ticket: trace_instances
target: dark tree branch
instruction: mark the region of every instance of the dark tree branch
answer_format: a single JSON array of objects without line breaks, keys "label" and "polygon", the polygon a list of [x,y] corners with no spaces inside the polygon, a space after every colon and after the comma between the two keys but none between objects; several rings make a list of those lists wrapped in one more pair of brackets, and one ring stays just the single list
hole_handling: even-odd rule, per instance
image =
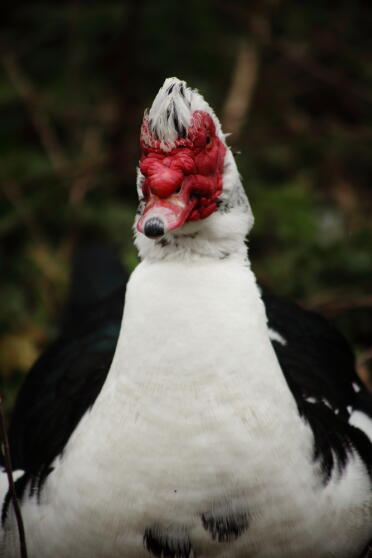
[{"label": "dark tree branch", "polygon": [[300,302],[301,305],[311,310],[317,311],[323,314],[328,318],[333,318],[351,309],[363,307],[372,307],[372,295],[365,295],[361,296],[351,296],[348,298],[345,296],[334,299],[325,298],[321,296],[313,298],[305,302]]},{"label": "dark tree branch", "polygon": [[11,499],[16,518],[19,536],[20,546],[20,554],[21,558],[28,558],[27,547],[24,526],[21,512],[15,489],[12,472],[12,468],[9,445],[2,403],[2,399],[0,396],[0,431],[1,447],[4,459],[5,468],[8,480]]},{"label": "dark tree branch", "polygon": [[223,129],[232,134],[232,140],[236,143],[239,137],[240,132],[249,111],[251,105],[253,93],[257,79],[258,61],[257,47],[252,43],[242,39],[239,47],[237,58],[230,88],[223,110],[223,114],[222,125]]},{"label": "dark tree branch", "polygon": [[32,236],[36,240],[45,242],[45,237],[36,218],[30,209],[25,200],[19,183],[12,180],[4,179],[0,174],[0,189],[11,204],[17,214]]},{"label": "dark tree branch", "polygon": [[32,122],[39,135],[40,140],[51,162],[56,173],[60,175],[64,175],[68,162],[65,157],[56,134],[43,107],[41,98],[28,78],[23,72],[16,58],[10,53],[6,53],[1,56],[2,63],[9,78],[28,110]]}]

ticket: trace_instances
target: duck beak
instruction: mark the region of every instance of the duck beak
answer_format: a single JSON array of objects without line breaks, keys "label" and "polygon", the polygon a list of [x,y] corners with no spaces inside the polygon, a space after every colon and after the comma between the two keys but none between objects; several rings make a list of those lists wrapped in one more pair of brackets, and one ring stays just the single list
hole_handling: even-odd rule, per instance
[{"label": "duck beak", "polygon": [[151,193],[147,202],[142,215],[137,224],[137,230],[150,238],[158,238],[170,231],[180,227],[185,223],[194,208],[196,204],[196,199],[191,199],[182,188],[181,191],[172,195],[165,199],[159,197]]}]

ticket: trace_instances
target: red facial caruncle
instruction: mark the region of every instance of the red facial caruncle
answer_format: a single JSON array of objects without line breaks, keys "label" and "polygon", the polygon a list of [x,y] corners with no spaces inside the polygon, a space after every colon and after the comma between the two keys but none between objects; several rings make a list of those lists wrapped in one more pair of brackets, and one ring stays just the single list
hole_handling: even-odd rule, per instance
[{"label": "red facial caruncle", "polygon": [[156,138],[150,128],[148,117],[145,116],[141,130],[141,148],[140,171],[145,177],[141,187],[145,204],[143,212],[137,224],[137,229],[148,237],[155,238],[182,226],[185,222],[204,219],[216,210],[218,198],[222,190],[222,177],[226,147],[216,133],[216,128],[212,118],[207,112],[199,110],[193,113],[189,129],[180,135],[186,135],[175,140],[170,151],[164,151],[162,142]]}]

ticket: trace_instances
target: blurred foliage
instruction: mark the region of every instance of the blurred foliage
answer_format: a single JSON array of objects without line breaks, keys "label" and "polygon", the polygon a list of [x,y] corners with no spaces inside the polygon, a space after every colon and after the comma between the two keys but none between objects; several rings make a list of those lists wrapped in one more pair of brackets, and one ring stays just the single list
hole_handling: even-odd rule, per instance
[{"label": "blurred foliage", "polygon": [[8,409],[20,377],[58,330],[58,319],[67,293],[71,250],[80,237],[106,237],[116,245],[126,265],[132,269],[137,261],[130,232],[136,204],[135,180],[139,128],[144,107],[148,106],[166,76],[177,75],[199,89],[221,115],[229,93],[242,39],[250,45],[257,64],[250,106],[245,111],[240,129],[232,130],[231,140],[245,184],[257,220],[250,238],[251,259],[259,278],[277,293],[290,296],[310,307],[319,309],[338,322],[360,352],[371,347],[372,271],[371,189],[372,161],[372,13],[367,0],[342,0],[336,4],[305,0],[213,1],[179,3],[168,1],[128,0],[121,2],[8,3],[1,20],[0,129],[0,276],[0,366],[6,382]]}]

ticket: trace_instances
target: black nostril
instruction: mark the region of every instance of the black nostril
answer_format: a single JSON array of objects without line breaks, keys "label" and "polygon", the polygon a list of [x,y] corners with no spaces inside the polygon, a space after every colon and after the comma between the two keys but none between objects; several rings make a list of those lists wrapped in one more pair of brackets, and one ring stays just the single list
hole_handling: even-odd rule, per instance
[{"label": "black nostril", "polygon": [[156,217],[151,217],[145,224],[144,229],[144,233],[147,237],[152,238],[163,236],[165,232],[165,227],[163,222],[160,218]]}]

